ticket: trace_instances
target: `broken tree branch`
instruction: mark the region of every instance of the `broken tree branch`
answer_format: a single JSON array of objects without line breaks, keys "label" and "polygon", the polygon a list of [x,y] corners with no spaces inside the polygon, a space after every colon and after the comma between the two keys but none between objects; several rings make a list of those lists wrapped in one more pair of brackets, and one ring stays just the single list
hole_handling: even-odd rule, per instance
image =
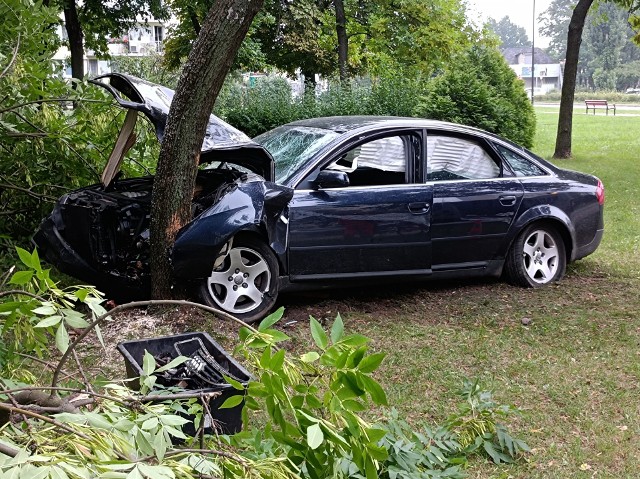
[{"label": "broken tree branch", "polygon": [[10,60],[8,64],[5,68],[0,74],[0,78],[4,77],[11,68],[15,62],[17,57],[20,45],[21,39],[21,33],[18,33],[16,44],[13,51],[11,60]]}]

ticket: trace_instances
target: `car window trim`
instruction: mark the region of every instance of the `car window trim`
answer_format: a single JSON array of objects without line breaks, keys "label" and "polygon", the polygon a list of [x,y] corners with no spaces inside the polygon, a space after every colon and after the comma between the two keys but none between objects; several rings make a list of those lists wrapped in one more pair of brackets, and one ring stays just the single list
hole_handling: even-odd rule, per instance
[{"label": "car window trim", "polygon": [[[524,152],[516,151],[512,148],[506,143],[499,141],[493,140],[488,141],[499,156],[500,155],[504,162],[511,171],[513,171],[514,176],[520,178],[530,178],[545,177],[554,175],[555,174],[546,167]],[[498,145],[508,150],[517,155],[522,157],[536,166],[547,173],[546,175],[518,176],[511,166],[506,158],[500,152],[497,147]]]},{"label": "car window trim", "polygon": [[[293,183],[290,187],[297,191],[303,191],[309,188],[298,189],[301,184],[310,179],[308,178],[328,165],[339,156],[356,147],[367,142],[386,137],[397,136],[401,137],[404,144],[408,146],[411,151],[407,152],[408,156],[407,160],[414,163],[423,161],[424,153],[423,142],[420,142],[423,151],[416,151],[416,146],[410,141],[406,141],[412,134],[419,138],[424,138],[424,128],[418,127],[399,126],[392,128],[384,127],[384,129],[361,129],[353,130],[347,138],[341,141],[341,136],[318,153],[312,166],[302,170],[295,176],[300,179],[294,179]],[[394,185],[416,184],[419,183],[419,178],[414,177],[409,183],[395,184]],[[412,173],[415,169],[415,165],[411,165],[407,164],[407,169],[406,173]],[[340,145],[332,146],[336,141],[340,141]],[[374,186],[387,186],[385,185],[371,185]]]}]

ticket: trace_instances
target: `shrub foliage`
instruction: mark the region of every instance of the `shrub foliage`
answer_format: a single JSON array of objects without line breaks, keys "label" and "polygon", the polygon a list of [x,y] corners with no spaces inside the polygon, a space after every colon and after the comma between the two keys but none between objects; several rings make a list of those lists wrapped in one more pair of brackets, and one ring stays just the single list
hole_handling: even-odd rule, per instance
[{"label": "shrub foliage", "polygon": [[528,147],[532,147],[535,130],[535,113],[521,82],[497,50],[483,46],[475,46],[464,55],[459,57],[449,66],[445,72],[431,81],[415,112],[423,117],[471,125],[497,134]]}]

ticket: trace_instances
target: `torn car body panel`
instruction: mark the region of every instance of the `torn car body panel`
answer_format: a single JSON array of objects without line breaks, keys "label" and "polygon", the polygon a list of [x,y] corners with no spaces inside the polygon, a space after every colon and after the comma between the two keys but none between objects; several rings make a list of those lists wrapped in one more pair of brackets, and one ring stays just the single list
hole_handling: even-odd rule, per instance
[{"label": "torn car body panel", "polygon": [[[245,134],[211,113],[206,130],[201,151],[200,164],[215,161],[230,161],[249,169],[262,176],[268,181],[273,180],[274,174],[273,158],[262,146],[252,140]],[[95,78],[90,82],[105,89],[111,93],[120,106],[128,110],[134,110],[143,113],[151,122],[154,126],[158,140],[162,141],[170,108],[175,92],[168,88],[127,75],[119,73],[110,73]]]},{"label": "torn car body panel", "polygon": [[215,259],[225,243],[235,235],[242,232],[255,232],[267,237],[272,248],[276,253],[280,252],[280,263],[284,266],[286,239],[286,224],[280,220],[281,213],[293,196],[292,189],[269,182],[264,182],[260,177],[249,177],[246,181],[240,182],[214,205],[193,220],[178,233],[171,255],[173,271],[176,278],[187,279],[202,279],[211,273]]}]

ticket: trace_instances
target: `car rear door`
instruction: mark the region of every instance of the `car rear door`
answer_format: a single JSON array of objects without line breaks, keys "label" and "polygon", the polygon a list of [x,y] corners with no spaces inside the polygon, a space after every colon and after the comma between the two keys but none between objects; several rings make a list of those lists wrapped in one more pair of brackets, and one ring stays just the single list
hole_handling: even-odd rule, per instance
[{"label": "car rear door", "polygon": [[291,280],[371,276],[389,276],[407,274],[429,273],[431,264],[430,222],[432,198],[432,186],[415,182],[424,147],[424,136],[421,129],[371,137],[360,136],[357,141],[334,154],[323,163],[326,169],[344,171],[349,178],[349,185],[315,189],[301,188],[295,191],[289,212],[289,271]]},{"label": "car rear door", "polygon": [[501,251],[505,238],[514,219],[523,197],[523,186],[502,163],[502,159],[486,140],[480,137],[433,129],[428,131],[426,180],[433,187],[433,206],[431,230],[432,240],[432,267],[434,272],[457,269],[482,268],[489,266],[491,260],[504,258],[505,251]]}]

